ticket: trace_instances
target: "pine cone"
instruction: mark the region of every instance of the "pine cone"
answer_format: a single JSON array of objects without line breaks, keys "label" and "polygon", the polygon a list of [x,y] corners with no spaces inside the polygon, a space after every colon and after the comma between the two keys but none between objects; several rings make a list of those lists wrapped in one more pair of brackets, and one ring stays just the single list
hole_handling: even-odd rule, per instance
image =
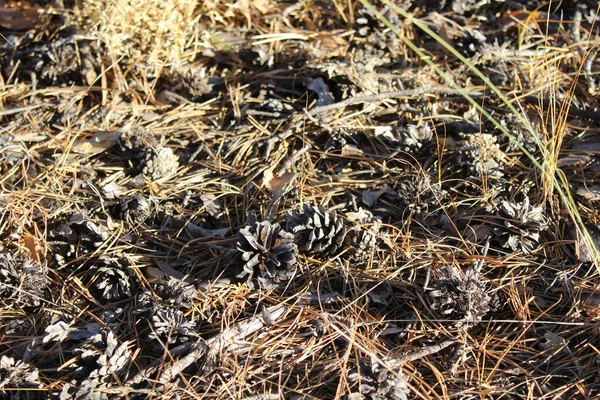
[{"label": "pine cone", "polygon": [[382,360],[387,364],[392,364],[390,370],[386,366],[382,365],[375,361],[370,366],[365,362],[361,360],[359,366],[349,371],[347,379],[351,389],[351,393],[346,398],[349,400],[353,399],[394,400],[406,400],[411,392],[407,384],[409,378],[403,373],[400,367],[392,366],[394,364],[393,360],[386,360]]},{"label": "pine cone", "polygon": [[[506,115],[498,115],[494,117],[499,120],[501,125],[514,136],[517,142],[521,144],[526,150],[533,154],[537,153],[539,150],[537,143],[542,141],[538,127],[532,122],[533,133],[527,129],[515,115],[511,114]],[[505,135],[500,129],[496,128],[495,132],[498,137],[507,140],[508,144],[506,148],[506,152],[514,152],[521,151],[518,146]]]},{"label": "pine cone", "polygon": [[348,232],[345,242],[349,249],[349,253],[351,260],[359,263],[369,260],[374,252],[378,250],[379,244],[378,239],[381,223],[373,214],[366,210],[360,208],[359,212],[355,213],[346,213],[350,220],[356,223],[354,228]]},{"label": "pine cone", "polygon": [[170,306],[175,307],[188,309],[192,307],[194,302],[194,297],[196,296],[197,292],[193,285],[186,284],[182,281],[175,279],[171,279],[166,282],[157,284],[154,287],[154,292],[162,299],[164,303]]},{"label": "pine cone", "polygon": [[175,154],[171,148],[164,147],[159,149],[147,151],[143,159],[141,159],[142,172],[144,175],[149,177],[154,181],[174,174],[179,166],[179,157]]},{"label": "pine cone", "polygon": [[148,149],[159,148],[159,143],[155,136],[154,136],[143,127],[133,127],[124,130],[119,139],[119,145],[121,150],[129,160],[138,160],[143,158]]},{"label": "pine cone", "polygon": [[150,338],[166,344],[181,344],[190,340],[192,336],[195,336],[195,332],[196,324],[185,317],[183,312],[173,308],[167,307],[158,310],[152,317],[152,331],[148,337]]},{"label": "pine cone", "polygon": [[2,324],[0,327],[0,335],[17,335],[22,337],[27,336],[27,332],[35,325],[32,322],[33,319],[27,319],[21,318],[13,319],[3,318]]},{"label": "pine cone", "polygon": [[141,224],[150,216],[152,212],[149,201],[144,196],[139,195],[134,197],[127,197],[119,198],[119,202],[116,213],[119,218],[130,222],[134,224]]},{"label": "pine cone", "polygon": [[140,317],[148,319],[160,308],[160,304],[155,298],[149,290],[145,289],[141,289],[136,296],[136,301],[135,306],[133,309],[133,314]]},{"label": "pine cone", "polygon": [[91,270],[94,276],[93,288],[101,300],[112,301],[117,301],[132,296],[130,279],[127,272],[128,262],[125,258],[117,259],[106,257],[102,257],[95,261]]},{"label": "pine cone", "polygon": [[59,266],[62,266],[75,257],[76,254],[86,254],[94,251],[98,248],[108,239],[109,235],[106,229],[89,220],[82,214],[75,214],[69,218],[68,222],[60,224],[57,228],[53,229],[49,232],[50,243],[53,248],[53,254]]},{"label": "pine cone", "polygon": [[126,372],[132,357],[132,352],[128,349],[131,342],[126,341],[119,344],[116,337],[112,331],[109,331],[106,337],[106,348],[103,354],[96,361],[99,367],[90,374],[88,379],[94,382],[100,382],[105,384],[115,382],[115,377],[121,376],[122,377]]},{"label": "pine cone", "polygon": [[96,388],[109,388],[123,381],[126,376],[132,357],[132,353],[129,348],[132,342],[126,341],[120,343],[113,331],[102,328],[97,324],[89,324],[86,331],[91,334],[80,345],[72,350],[74,355],[73,362],[69,364],[69,368],[74,370],[71,374],[72,379],[70,384],[65,384],[58,398],[62,400],[90,398],[108,399],[107,396],[98,395]]},{"label": "pine cone", "polygon": [[504,175],[504,167],[502,163],[506,155],[501,151],[499,146],[496,142],[496,137],[490,134],[483,133],[462,135],[465,139],[465,143],[459,148],[458,160],[460,165],[466,167],[471,175],[477,177],[486,177],[489,179],[501,179]]},{"label": "pine cone", "polygon": [[401,206],[405,209],[413,212],[418,215],[429,216],[442,208],[441,201],[447,197],[447,192],[441,189],[440,184],[433,183],[429,175],[425,173],[419,172],[419,173],[408,176],[403,182],[399,183],[397,190],[400,200]]},{"label": "pine cone", "polygon": [[48,270],[44,267],[27,256],[17,253],[7,252],[9,253],[0,253],[0,297],[6,306],[40,306],[42,298],[46,297],[46,289],[49,283],[47,276]]},{"label": "pine cone", "polygon": [[473,29],[466,29],[460,37],[455,40],[455,45],[458,51],[462,53],[466,57],[470,58],[476,55],[485,45],[487,40],[486,36],[482,34],[479,30]]},{"label": "pine cone", "polygon": [[470,268],[463,274],[457,267],[444,267],[438,272],[438,276],[432,283],[434,290],[428,293],[431,303],[431,307],[436,313],[439,318],[444,319],[452,320],[454,326],[468,328],[477,325],[482,319],[493,307],[493,302],[494,298],[487,292],[487,286],[483,280],[481,274],[474,268]]},{"label": "pine cone", "polygon": [[429,124],[417,125],[411,124],[405,127],[399,128],[400,137],[400,141],[399,145],[400,149],[406,152],[413,153],[419,150],[432,141],[435,133]]},{"label": "pine cone", "polygon": [[206,68],[198,69],[189,68],[185,71],[179,72],[179,76],[175,78],[182,84],[184,93],[189,95],[192,99],[198,99],[212,92],[214,88],[215,84],[218,80],[218,78],[209,77],[207,74]]},{"label": "pine cone", "polygon": [[153,180],[157,180],[164,177],[175,173],[180,164],[177,155],[169,148],[161,147],[157,139],[149,132],[142,128],[133,128],[123,132],[120,138],[120,145],[121,149],[127,158],[133,162],[133,166],[135,171],[149,177]]},{"label": "pine cone", "polygon": [[252,226],[247,226],[239,231],[235,247],[241,254],[244,264],[242,273],[237,277],[247,277],[249,282],[256,275],[259,282],[263,285],[267,285],[289,279],[294,271],[298,249],[294,241],[294,235],[283,230],[277,223],[271,224],[267,221],[257,222]]},{"label": "pine cone", "polygon": [[503,227],[496,227],[493,232],[499,239],[503,247],[512,249],[514,251],[521,251],[526,254],[530,253],[538,246],[540,237],[540,232],[548,229],[548,220],[544,215],[541,207],[534,207],[530,205],[528,197],[525,197],[524,201],[519,203],[513,203],[504,201],[498,214],[502,219]]},{"label": "pine cone", "polygon": [[[36,368],[20,360],[15,361],[12,357],[5,356],[0,357],[0,394],[3,399],[5,395],[9,395],[9,398],[14,398],[9,394],[14,394],[13,390],[7,393],[3,389],[7,388],[13,389],[38,388],[42,388],[43,386],[39,379],[39,373]],[[28,398],[27,396],[23,396],[24,398]]]},{"label": "pine cone", "polygon": [[336,253],[343,244],[346,233],[346,229],[342,221],[334,210],[328,211],[321,205],[314,207],[305,204],[299,211],[294,211],[288,214],[287,219],[287,230],[295,234],[295,240],[300,250],[309,254],[316,254],[320,256],[332,255]]}]

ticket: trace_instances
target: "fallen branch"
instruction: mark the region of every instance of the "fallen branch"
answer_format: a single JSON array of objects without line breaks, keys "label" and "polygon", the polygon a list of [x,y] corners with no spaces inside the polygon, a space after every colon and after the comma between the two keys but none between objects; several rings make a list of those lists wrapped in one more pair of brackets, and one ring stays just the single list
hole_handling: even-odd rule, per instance
[{"label": "fallen branch", "polygon": [[[419,88],[386,92],[372,95],[360,95],[349,98],[333,104],[322,106],[317,106],[310,110],[306,111],[305,116],[309,118],[313,118],[324,114],[331,111],[340,109],[349,106],[364,103],[371,103],[380,102],[385,100],[420,95],[447,95],[451,96],[462,95],[458,90],[440,87],[424,87]],[[304,123],[304,117],[291,126],[278,134],[272,136],[266,140],[267,146],[265,157],[267,160],[273,148],[276,143],[289,137],[298,127]],[[483,96],[483,93],[477,92],[466,92],[470,97],[478,97]]]},{"label": "fallen branch", "polygon": [[[260,315],[252,317],[245,321],[239,322],[228,328],[216,336],[206,341],[201,339],[190,345],[179,346],[170,353],[174,354],[183,354],[186,350],[188,354],[173,362],[165,368],[158,379],[159,384],[165,385],[178,376],[181,372],[194,363],[202,359],[211,359],[227,351],[234,351],[244,339],[261,329],[266,325],[271,325],[283,317],[288,311],[288,307],[277,306],[267,310]],[[151,365],[141,371],[134,377],[127,381],[127,385],[138,384],[147,379],[151,374],[157,370],[160,365]]]}]

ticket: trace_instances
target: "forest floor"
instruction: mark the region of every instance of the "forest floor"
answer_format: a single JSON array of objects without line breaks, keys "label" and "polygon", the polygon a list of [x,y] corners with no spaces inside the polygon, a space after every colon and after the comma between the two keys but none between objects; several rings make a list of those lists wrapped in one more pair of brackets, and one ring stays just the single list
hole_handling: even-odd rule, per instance
[{"label": "forest floor", "polygon": [[426,1],[112,0],[0,2],[0,397],[20,399],[190,398],[247,399],[583,399],[600,397],[600,277],[599,273],[600,129],[600,35],[597,2],[487,1],[461,0]]}]

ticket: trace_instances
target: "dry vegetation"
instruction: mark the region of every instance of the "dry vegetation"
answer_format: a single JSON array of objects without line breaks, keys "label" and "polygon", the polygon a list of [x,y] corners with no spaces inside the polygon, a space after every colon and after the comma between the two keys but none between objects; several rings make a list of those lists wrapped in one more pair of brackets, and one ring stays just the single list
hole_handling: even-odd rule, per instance
[{"label": "dry vegetation", "polygon": [[463,0],[399,2],[400,10],[385,1],[162,0],[84,0],[12,4],[0,0],[0,183],[0,397],[20,399],[189,398],[279,399],[592,398],[600,397],[600,281],[598,262],[600,183],[598,179],[600,70],[597,2],[587,0],[562,3]]}]

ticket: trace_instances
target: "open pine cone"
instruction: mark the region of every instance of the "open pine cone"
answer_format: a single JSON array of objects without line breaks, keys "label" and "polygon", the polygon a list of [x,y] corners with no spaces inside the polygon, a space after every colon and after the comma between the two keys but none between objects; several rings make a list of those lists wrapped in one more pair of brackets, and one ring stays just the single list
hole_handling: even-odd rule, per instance
[{"label": "open pine cone", "polygon": [[289,213],[287,217],[287,229],[295,235],[295,240],[300,250],[309,254],[313,254],[324,256],[331,254],[335,254],[343,244],[346,233],[346,229],[342,221],[334,210],[328,211],[321,205],[316,207],[305,204],[300,210]]},{"label": "open pine cone", "polygon": [[121,300],[132,295],[130,278],[127,272],[128,262],[125,258],[116,259],[107,257],[100,257],[94,264],[91,270],[94,275],[94,281],[92,286],[100,300],[115,301]]},{"label": "open pine cone", "polygon": [[162,147],[157,139],[149,132],[142,128],[133,128],[122,133],[119,141],[120,147],[124,154],[132,161],[134,169],[153,180],[157,180],[175,173],[179,165],[179,161],[178,157],[170,147]]},{"label": "open pine cone", "polygon": [[123,197],[119,198],[119,203],[116,207],[117,214],[120,219],[129,221],[134,224],[140,224],[150,217],[153,211],[149,202],[148,199],[141,195],[133,197]]},{"label": "open pine cone", "polygon": [[409,210],[415,214],[419,215],[428,216],[440,210],[442,201],[447,197],[447,192],[441,189],[441,187],[438,183],[432,182],[431,178],[427,173],[419,171],[404,178],[398,185],[396,189],[398,193],[400,204],[405,210]]},{"label": "open pine cone", "polygon": [[[13,358],[6,356],[2,356],[0,359],[0,398],[4,398],[17,399],[22,398],[26,399],[31,397],[24,394],[21,398],[19,395],[14,389],[37,388],[42,388],[43,386],[39,379],[39,373],[37,369],[29,364],[19,360],[14,360]],[[9,391],[3,390],[8,388],[13,389]]]},{"label": "open pine cone", "polygon": [[83,331],[90,335],[73,350],[74,357],[68,368],[73,369],[70,383],[65,384],[57,398],[61,400],[80,399],[108,399],[108,396],[93,396],[97,393],[103,392],[94,390],[98,388],[106,389],[115,386],[125,378],[132,358],[131,341],[120,341],[113,331],[103,329],[94,329],[93,324]]},{"label": "open pine cone", "polygon": [[49,283],[47,276],[47,269],[27,256],[20,254],[9,252],[0,253],[0,293],[1,303],[10,306],[38,306],[42,303],[39,301],[45,297],[46,288]]},{"label": "open pine cone", "polygon": [[394,360],[382,360],[389,365],[390,369],[376,361],[372,361],[371,365],[361,360],[358,366],[350,370],[347,377],[351,393],[346,396],[347,400],[363,399],[384,400],[406,400],[411,393],[411,391],[407,383],[409,379],[402,371],[399,366],[394,366]]},{"label": "open pine cone", "polygon": [[172,278],[164,282],[158,283],[153,286],[154,291],[161,299],[164,304],[174,307],[188,309],[192,307],[194,302],[194,298],[197,293],[197,291],[194,286],[177,279]]},{"label": "open pine cone", "polygon": [[76,256],[76,254],[85,254],[93,252],[103,244],[108,238],[109,234],[106,228],[91,221],[83,214],[74,214],[69,218],[68,222],[60,224],[49,232],[49,243],[52,247],[54,256],[59,267],[61,267]]},{"label": "open pine cone", "polygon": [[432,285],[434,289],[428,294],[431,302],[431,307],[440,319],[444,319],[453,320],[453,326],[467,328],[477,325],[482,319],[493,308],[494,297],[488,292],[486,283],[484,282],[480,273],[474,268],[467,269],[464,274],[456,267],[444,267],[438,273],[437,278],[433,280]]},{"label": "open pine cone", "polygon": [[499,239],[503,247],[512,249],[514,251],[519,250],[526,254],[530,253],[534,249],[538,246],[540,237],[540,232],[548,229],[548,221],[544,214],[541,207],[534,207],[530,205],[528,196],[522,202],[516,203],[505,201],[502,203],[499,215],[502,219],[503,227],[496,227],[493,232]]},{"label": "open pine cone", "polygon": [[434,137],[434,132],[429,124],[419,125],[411,125],[399,128],[400,136],[400,149],[407,152],[413,153],[419,150],[432,141]]},{"label": "open pine cone", "polygon": [[378,239],[381,222],[370,212],[361,208],[357,213],[347,213],[350,220],[357,224],[348,233],[345,240],[346,244],[349,248],[349,254],[352,261],[360,263],[370,259],[372,254],[378,249],[379,243]]},{"label": "open pine cone", "polygon": [[182,311],[169,307],[159,309],[152,317],[151,324],[153,329],[149,335],[149,339],[155,339],[166,344],[181,344],[186,342],[196,335],[195,331],[196,327],[196,323],[187,319]]},{"label": "open pine cone", "polygon": [[246,226],[239,231],[235,247],[241,253],[241,257],[244,263],[243,270],[237,277],[247,277],[249,282],[255,275],[261,284],[266,285],[289,279],[294,271],[298,249],[294,241],[294,235],[281,229],[279,223],[272,224],[267,221],[257,222],[252,226]]}]

